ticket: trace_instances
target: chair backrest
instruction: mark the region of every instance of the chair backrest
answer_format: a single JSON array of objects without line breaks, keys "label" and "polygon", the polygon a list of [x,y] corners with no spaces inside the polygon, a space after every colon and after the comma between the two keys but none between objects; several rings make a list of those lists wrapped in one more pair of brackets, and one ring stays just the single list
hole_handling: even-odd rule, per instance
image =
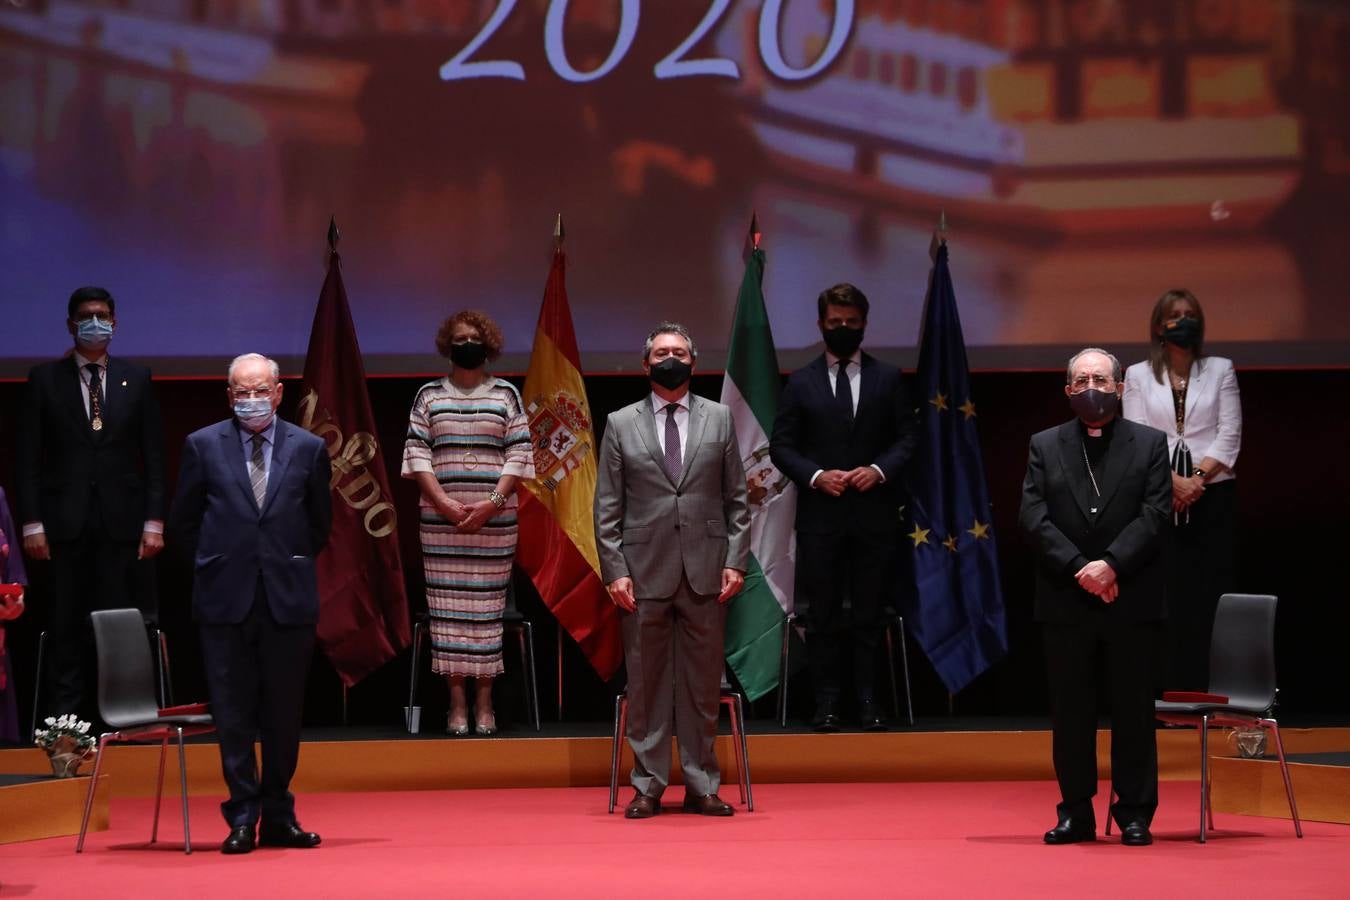
[{"label": "chair backrest", "polygon": [[91,617],[95,639],[98,670],[98,704],[101,718],[113,729],[155,720],[158,709],[150,644],[142,614],[137,608],[93,611]]},{"label": "chair backrest", "polygon": [[1209,692],[1229,697],[1229,705],[1256,712],[1264,711],[1274,704],[1276,693],[1274,633],[1277,598],[1272,595],[1225,594],[1219,600],[1212,633]]}]

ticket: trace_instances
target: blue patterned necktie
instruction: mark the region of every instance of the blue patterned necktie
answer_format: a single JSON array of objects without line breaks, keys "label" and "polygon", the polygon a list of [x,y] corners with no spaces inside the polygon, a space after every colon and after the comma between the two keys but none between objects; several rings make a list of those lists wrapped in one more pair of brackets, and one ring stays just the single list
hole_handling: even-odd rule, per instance
[{"label": "blue patterned necktie", "polygon": [[682,470],[682,457],[679,432],[675,418],[675,414],[679,404],[671,403],[663,407],[666,414],[665,429],[664,468],[672,483],[678,484]]}]

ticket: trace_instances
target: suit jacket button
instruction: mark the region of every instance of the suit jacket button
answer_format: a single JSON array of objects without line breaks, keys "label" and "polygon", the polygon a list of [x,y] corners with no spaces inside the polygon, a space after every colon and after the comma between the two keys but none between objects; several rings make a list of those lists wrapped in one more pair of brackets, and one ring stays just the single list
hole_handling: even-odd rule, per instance
[{"label": "suit jacket button", "polygon": [[677,491],[676,496],[677,498],[682,497],[682,491]]},{"label": "suit jacket button", "polygon": [[678,530],[680,529],[680,524],[681,523],[677,522],[673,525],[675,529]]}]

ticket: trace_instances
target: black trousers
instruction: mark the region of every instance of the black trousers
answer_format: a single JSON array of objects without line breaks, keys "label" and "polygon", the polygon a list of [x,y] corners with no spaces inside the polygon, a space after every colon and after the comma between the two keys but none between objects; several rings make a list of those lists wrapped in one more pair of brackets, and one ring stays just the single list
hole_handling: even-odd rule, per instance
[{"label": "black trousers", "polygon": [[872,701],[875,694],[875,663],[882,632],[882,610],[889,596],[888,576],[897,542],[894,528],[850,528],[842,532],[826,534],[797,532],[797,609],[804,603],[808,654],[817,705],[836,703],[844,685],[843,660],[846,648],[851,648],[853,687],[858,701]]},{"label": "black trousers", "polygon": [[1235,567],[1236,480],[1230,480],[1207,486],[1204,494],[1189,510],[1189,520],[1183,515],[1173,527],[1168,590],[1168,664],[1164,686],[1169,690],[1206,691],[1209,686],[1209,659],[1212,630],[1219,597],[1233,588]]},{"label": "black trousers", "polygon": [[1098,783],[1096,740],[1098,717],[1098,674],[1104,668],[1110,705],[1112,786],[1118,798],[1111,812],[1122,827],[1130,821],[1151,822],[1159,798],[1153,676],[1156,655],[1163,636],[1162,622],[1138,623],[1112,622],[1103,617],[1090,624],[1044,624],[1043,630],[1052,712],[1053,761],[1062,799],[1058,812],[1089,822],[1096,822],[1092,802]]},{"label": "black trousers", "polygon": [[44,651],[42,705],[39,716],[75,713],[95,722],[93,635],[89,615],[94,610],[140,607],[145,610],[147,602],[137,584],[140,568],[150,565],[137,562],[139,539],[117,540],[106,533],[94,499],[84,530],[74,540],[49,541],[50,554],[45,622],[47,637]]},{"label": "black trousers", "polygon": [[[297,766],[305,682],[315,641],[315,625],[286,626],[273,619],[260,581],[251,610],[243,622],[235,625],[198,625],[211,707],[219,740],[223,774],[231,796],[222,805],[222,812],[230,828],[255,825],[261,819],[265,824],[280,827],[295,822],[294,799],[288,788]],[[261,743],[261,778],[254,748],[255,740]]]}]

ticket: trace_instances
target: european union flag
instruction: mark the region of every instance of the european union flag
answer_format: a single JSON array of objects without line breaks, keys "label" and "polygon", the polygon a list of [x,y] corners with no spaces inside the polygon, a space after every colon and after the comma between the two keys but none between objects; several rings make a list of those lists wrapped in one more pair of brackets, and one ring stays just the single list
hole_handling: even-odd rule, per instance
[{"label": "european union flag", "polygon": [[929,286],[916,380],[916,394],[921,400],[919,443],[906,475],[911,499],[909,540],[912,547],[916,588],[910,628],[951,694],[959,691],[1007,653],[1006,623],[991,512],[978,434],[977,409],[970,392],[967,356],[944,242],[939,246]]}]

